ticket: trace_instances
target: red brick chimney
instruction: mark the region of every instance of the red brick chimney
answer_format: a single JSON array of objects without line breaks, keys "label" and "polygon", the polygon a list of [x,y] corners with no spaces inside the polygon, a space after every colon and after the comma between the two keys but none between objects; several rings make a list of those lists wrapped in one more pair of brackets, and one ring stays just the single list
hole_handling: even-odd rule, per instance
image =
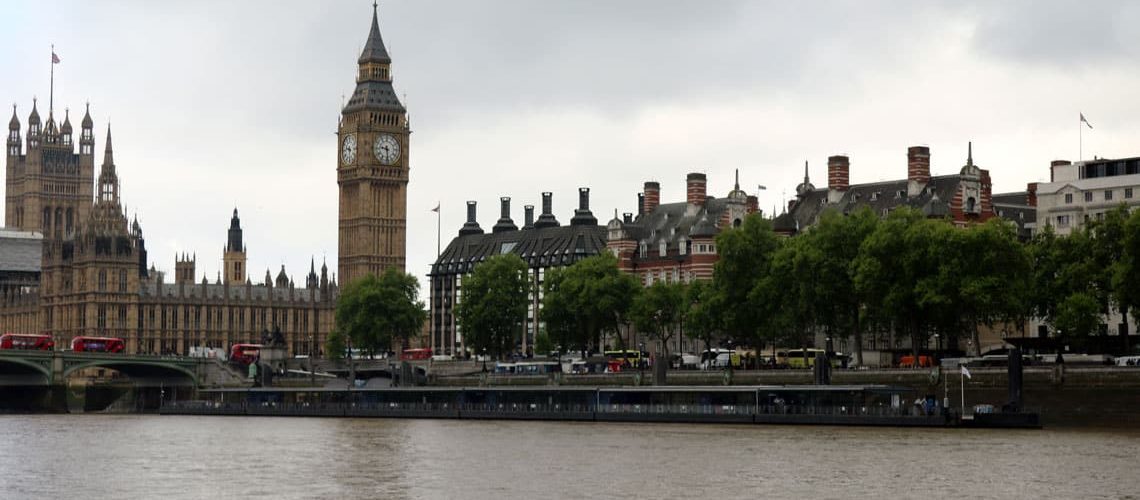
[{"label": "red brick chimney", "polygon": [[[750,214],[755,213],[759,210],[758,205],[758,197],[754,195],[748,195],[746,203],[746,212]],[[775,214],[771,215],[774,216]]]},{"label": "red brick chimney", "polygon": [[649,215],[659,206],[660,200],[660,184],[654,181],[644,182],[644,207],[643,211],[645,215]]},{"label": "red brick chimney", "polygon": [[930,152],[929,147],[923,146],[913,146],[908,148],[907,152],[908,166],[908,196],[917,196],[921,190],[930,180]]},{"label": "red brick chimney", "polygon": [[702,173],[689,173],[687,176],[687,203],[691,205],[700,206],[704,204],[707,198],[706,179],[706,175]]},{"label": "red brick chimney", "polygon": [[849,157],[841,155],[828,157],[828,186],[829,190],[840,191],[846,191],[849,187]]},{"label": "red brick chimney", "polygon": [[1038,182],[1027,183],[1027,203],[1029,206],[1036,207],[1037,205],[1037,194]]}]

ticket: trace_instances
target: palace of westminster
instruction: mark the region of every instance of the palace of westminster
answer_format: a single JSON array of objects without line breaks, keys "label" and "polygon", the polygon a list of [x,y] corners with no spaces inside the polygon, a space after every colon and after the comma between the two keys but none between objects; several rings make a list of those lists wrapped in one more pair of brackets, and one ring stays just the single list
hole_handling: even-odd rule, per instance
[{"label": "palace of westminster", "polygon": [[[228,348],[232,343],[259,342],[265,333],[280,330],[292,355],[307,355],[322,347],[333,325],[338,288],[336,275],[312,263],[303,287],[293,282],[283,266],[275,277],[267,270],[263,281],[255,283],[249,275],[238,210],[234,208],[223,254],[224,273],[212,283],[204,276],[196,281],[195,254],[181,254],[176,258],[173,284],[148,261],[144,235],[138,220],[130,221],[124,214],[109,125],[104,139],[103,158],[96,177],[94,124],[89,108],[81,122],[77,141],[67,112],[58,125],[50,108],[43,123],[34,100],[25,131],[14,106],[6,143],[5,227],[0,228],[0,332],[52,333],[58,345],[67,345],[75,335],[108,336],[126,339],[129,353],[187,354],[192,347]],[[405,263],[406,190],[409,169],[407,112],[392,89],[391,60],[383,43],[374,9],[370,32],[359,60],[355,90],[342,111],[338,133],[338,270],[341,283],[393,267],[403,270]]]}]

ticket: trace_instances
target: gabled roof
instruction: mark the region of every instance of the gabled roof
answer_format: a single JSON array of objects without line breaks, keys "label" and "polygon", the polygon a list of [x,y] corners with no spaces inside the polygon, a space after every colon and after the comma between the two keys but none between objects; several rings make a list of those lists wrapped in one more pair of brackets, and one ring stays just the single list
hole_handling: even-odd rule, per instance
[{"label": "gabled roof", "polygon": [[679,202],[658,205],[651,213],[639,215],[632,224],[621,224],[629,238],[652,245],[658,245],[662,241],[672,244],[679,241],[683,238],[688,239],[714,236],[720,232],[720,220],[727,211],[732,201],[726,198],[716,198],[708,197],[704,204],[694,211],[688,202]]},{"label": "gabled roof", "polygon": [[825,210],[833,209],[843,214],[848,214],[868,206],[874,213],[881,215],[898,207],[907,206],[921,211],[929,217],[939,217],[951,215],[949,203],[953,198],[963,176],[957,174],[932,177],[921,192],[912,197],[907,195],[908,183],[906,179],[873,183],[851,185],[838,202],[832,204],[828,203],[828,189],[824,188],[807,192],[799,198],[791,210],[777,217],[773,224],[777,231],[794,232],[815,224]]}]

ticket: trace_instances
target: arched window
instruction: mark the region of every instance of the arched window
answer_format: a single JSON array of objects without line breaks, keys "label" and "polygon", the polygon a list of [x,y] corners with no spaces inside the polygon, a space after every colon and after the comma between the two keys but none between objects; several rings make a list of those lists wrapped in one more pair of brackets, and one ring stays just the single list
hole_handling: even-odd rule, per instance
[{"label": "arched window", "polygon": [[969,213],[975,212],[976,208],[976,201],[974,197],[969,197],[966,201],[966,212],[971,212]]}]

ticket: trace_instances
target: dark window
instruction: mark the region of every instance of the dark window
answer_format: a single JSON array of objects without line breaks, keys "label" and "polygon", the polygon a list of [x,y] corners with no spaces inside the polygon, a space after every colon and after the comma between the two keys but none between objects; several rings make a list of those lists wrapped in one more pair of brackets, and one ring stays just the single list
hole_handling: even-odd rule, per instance
[{"label": "dark window", "polygon": [[1073,201],[1073,197],[1072,193],[1066,193],[1065,196],[1065,203],[1070,205]]},{"label": "dark window", "polygon": [[1131,199],[1133,196],[1133,189],[1131,188],[1125,188],[1124,193],[1124,198],[1127,199]]},{"label": "dark window", "polygon": [[1107,201],[1111,201],[1113,198],[1113,191],[1111,190],[1105,190],[1104,193],[1104,199]]},{"label": "dark window", "polygon": [[1085,202],[1089,202],[1093,201],[1093,193],[1091,192],[1085,192],[1084,194],[1084,198]]}]

